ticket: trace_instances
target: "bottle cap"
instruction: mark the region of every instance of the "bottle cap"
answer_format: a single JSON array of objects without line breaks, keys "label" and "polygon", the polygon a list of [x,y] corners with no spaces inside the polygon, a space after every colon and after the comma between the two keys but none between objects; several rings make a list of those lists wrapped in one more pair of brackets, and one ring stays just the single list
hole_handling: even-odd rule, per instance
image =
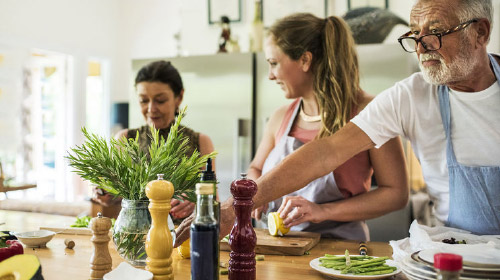
[{"label": "bottle cap", "polygon": [[212,169],[212,159],[210,158],[207,159],[206,168],[202,173],[201,181],[216,181],[216,176]]},{"label": "bottle cap", "polygon": [[196,186],[196,194],[201,195],[213,195],[213,184],[209,183],[197,183]]},{"label": "bottle cap", "polygon": [[462,256],[454,254],[446,253],[438,253],[434,255],[434,267],[437,269],[452,271],[458,271],[462,269]]}]

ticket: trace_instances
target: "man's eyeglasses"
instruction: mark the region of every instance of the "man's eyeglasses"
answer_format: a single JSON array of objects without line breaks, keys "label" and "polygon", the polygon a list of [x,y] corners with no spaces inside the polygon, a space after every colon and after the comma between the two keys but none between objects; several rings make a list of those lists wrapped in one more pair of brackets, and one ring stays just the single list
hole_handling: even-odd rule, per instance
[{"label": "man's eyeglasses", "polygon": [[429,51],[433,51],[438,50],[442,47],[442,37],[458,31],[462,30],[471,24],[471,23],[478,22],[478,19],[473,19],[462,23],[441,33],[430,34],[424,35],[419,38],[408,36],[412,34],[412,31],[407,32],[398,38],[398,41],[406,52],[415,52],[418,47],[418,43],[421,43],[425,50]]}]

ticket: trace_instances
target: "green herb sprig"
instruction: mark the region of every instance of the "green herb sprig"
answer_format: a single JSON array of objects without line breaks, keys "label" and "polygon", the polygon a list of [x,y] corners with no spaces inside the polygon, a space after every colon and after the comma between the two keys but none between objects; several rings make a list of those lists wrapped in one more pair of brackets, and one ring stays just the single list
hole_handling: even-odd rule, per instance
[{"label": "green herb sprig", "polygon": [[85,228],[89,225],[91,218],[90,216],[85,216],[81,217],[76,217],[76,221],[71,225],[69,226],[72,227]]},{"label": "green herb sprig", "polygon": [[[92,217],[88,216],[85,216],[81,217],[76,217],[76,219],[74,223],[70,225],[70,227],[81,228],[88,228]],[[111,218],[112,227],[113,229],[116,220],[115,218]]]},{"label": "green herb sprig", "polygon": [[[174,198],[181,200],[187,199],[192,202],[196,202],[196,196],[193,189],[200,177],[199,171],[205,165],[208,158],[215,158],[216,152],[201,156],[196,149],[190,157],[185,156],[185,152],[188,148],[188,138],[183,135],[179,128],[182,119],[186,111],[184,106],[171,128],[166,140],[160,135],[158,130],[151,126],[152,141],[147,154],[139,148],[139,134],[133,139],[122,138],[118,139],[111,138],[109,141],[103,137],[90,133],[83,126],[82,131],[86,139],[85,143],[72,149],[66,157],[69,161],[69,165],[74,168],[76,173],[85,179],[114,195],[130,200],[136,200],[147,199],[145,189],[148,182],[157,179],[157,174],[164,174],[164,179],[170,181],[174,186]],[[180,195],[184,193],[186,197]]]}]

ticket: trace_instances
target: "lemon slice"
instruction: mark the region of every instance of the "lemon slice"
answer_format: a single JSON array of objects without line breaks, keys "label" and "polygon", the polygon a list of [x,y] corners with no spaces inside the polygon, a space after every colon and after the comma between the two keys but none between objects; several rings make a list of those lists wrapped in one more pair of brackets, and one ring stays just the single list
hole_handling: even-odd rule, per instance
[{"label": "lemon slice", "polygon": [[177,246],[178,253],[181,257],[185,259],[190,258],[190,239],[188,239],[182,243],[178,248]]},{"label": "lemon slice", "polygon": [[282,236],[288,233],[290,229],[285,227],[282,220],[277,212],[270,212],[268,215],[268,228],[270,235],[274,236],[278,236],[278,235]]},{"label": "lemon slice", "polygon": [[270,212],[268,215],[268,226],[269,234],[273,236],[277,236],[278,234],[278,227],[277,222],[275,218],[275,215],[272,214],[276,212]]}]

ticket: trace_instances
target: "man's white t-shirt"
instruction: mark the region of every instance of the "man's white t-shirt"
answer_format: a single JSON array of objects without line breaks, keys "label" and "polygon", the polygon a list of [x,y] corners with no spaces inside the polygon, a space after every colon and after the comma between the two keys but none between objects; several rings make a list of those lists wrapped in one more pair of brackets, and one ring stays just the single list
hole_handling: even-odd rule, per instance
[{"label": "man's white t-shirt", "polygon": [[[449,184],[446,154],[446,144],[444,128],[441,118],[437,86],[426,83],[420,71],[397,83],[392,87],[382,92],[357,115],[352,121],[368,135],[378,148],[390,139],[400,135],[410,140],[414,151],[420,162],[429,194],[434,203],[436,217],[442,222],[447,221],[449,206]],[[500,87],[497,80],[492,86],[480,92],[458,92],[450,89],[451,129],[452,142],[456,157],[459,163],[470,166],[500,166]]]}]

